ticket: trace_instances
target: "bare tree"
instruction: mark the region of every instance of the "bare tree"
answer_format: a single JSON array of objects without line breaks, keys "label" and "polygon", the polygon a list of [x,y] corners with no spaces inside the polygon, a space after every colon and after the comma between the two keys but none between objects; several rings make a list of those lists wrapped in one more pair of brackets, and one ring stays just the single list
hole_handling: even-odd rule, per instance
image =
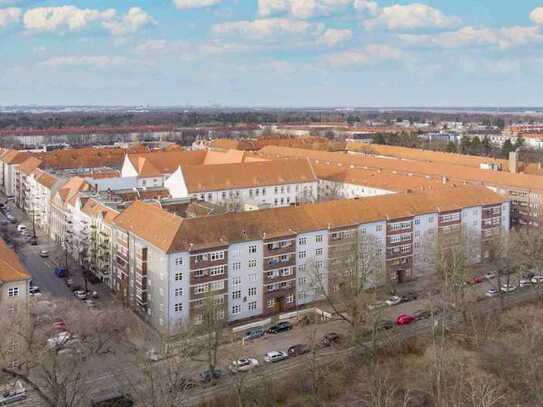
[{"label": "bare tree", "polygon": [[0,352],[0,369],[7,376],[21,381],[34,390],[44,403],[51,407],[72,407],[80,406],[88,396],[91,386],[87,380],[87,371],[91,363],[95,363],[99,356],[97,352],[104,349],[104,344],[115,338],[124,339],[123,324],[118,324],[119,320],[110,321],[114,312],[123,315],[123,310],[115,309],[103,314],[86,309],[82,304],[50,303],[47,312],[18,314],[20,315],[2,314],[0,318],[0,330],[11,333],[3,339],[9,341],[9,347],[2,346]]},{"label": "bare tree", "polygon": [[367,324],[375,328],[378,321],[378,309],[371,310],[370,305],[375,302],[375,292],[371,289],[386,280],[384,258],[382,246],[375,237],[364,234],[358,229],[338,233],[338,239],[329,246],[328,276],[316,267],[313,271],[312,284],[318,293],[323,297],[338,316],[350,326],[352,343],[358,343],[368,332]]}]

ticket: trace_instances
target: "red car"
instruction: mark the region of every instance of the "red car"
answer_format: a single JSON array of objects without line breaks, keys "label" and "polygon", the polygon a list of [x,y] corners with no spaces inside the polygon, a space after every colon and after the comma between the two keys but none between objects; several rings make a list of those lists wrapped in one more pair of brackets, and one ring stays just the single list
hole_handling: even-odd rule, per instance
[{"label": "red car", "polygon": [[396,325],[407,325],[415,321],[415,319],[413,316],[406,314],[402,314],[398,316],[396,320]]},{"label": "red car", "polygon": [[66,331],[66,326],[65,322],[61,319],[57,319],[53,324],[53,328],[58,331]]}]

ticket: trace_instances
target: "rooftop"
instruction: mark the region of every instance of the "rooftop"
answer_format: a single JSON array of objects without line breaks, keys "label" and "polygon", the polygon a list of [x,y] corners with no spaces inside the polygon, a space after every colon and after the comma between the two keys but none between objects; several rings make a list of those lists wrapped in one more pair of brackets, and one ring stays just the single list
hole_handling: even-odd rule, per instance
[{"label": "rooftop", "polygon": [[16,253],[8,247],[4,240],[0,238],[0,283],[13,282],[27,280],[29,280],[31,277],[25,266],[23,264]]},{"label": "rooftop", "polygon": [[409,217],[418,214],[453,211],[468,207],[498,204],[506,201],[503,197],[483,187],[471,186],[441,188],[438,195],[432,191],[393,194],[353,200],[338,200],[305,205],[228,214],[198,218],[184,219],[168,213],[157,206],[138,201],[134,202],[113,221],[116,225],[133,233],[163,251],[168,253],[195,250],[226,245],[236,242],[267,239],[302,232],[314,231]]}]

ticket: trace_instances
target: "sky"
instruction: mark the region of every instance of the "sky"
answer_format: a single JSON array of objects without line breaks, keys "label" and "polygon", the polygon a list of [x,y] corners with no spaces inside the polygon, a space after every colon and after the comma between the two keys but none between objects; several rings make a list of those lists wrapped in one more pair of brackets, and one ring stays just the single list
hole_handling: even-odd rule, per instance
[{"label": "sky", "polygon": [[543,106],[543,0],[118,0],[0,0],[0,105],[27,104],[50,105],[150,105],[155,106],[206,105],[279,107],[482,106]]}]

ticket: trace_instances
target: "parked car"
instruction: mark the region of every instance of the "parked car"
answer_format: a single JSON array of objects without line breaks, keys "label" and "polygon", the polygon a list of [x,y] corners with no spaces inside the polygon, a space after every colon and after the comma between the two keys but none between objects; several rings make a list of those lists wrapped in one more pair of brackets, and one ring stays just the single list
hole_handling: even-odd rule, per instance
[{"label": "parked car", "polygon": [[71,338],[71,334],[67,331],[63,331],[58,333],[47,340],[47,344],[50,349],[63,347],[62,346]]},{"label": "parked car", "polygon": [[389,320],[381,320],[377,322],[376,321],[375,328],[377,331],[393,329],[394,325],[393,321]]},{"label": "parked car", "polygon": [[340,334],[334,332],[330,332],[323,336],[321,340],[321,344],[324,346],[330,346],[341,342],[343,338]]},{"label": "parked car", "polygon": [[413,301],[417,299],[417,293],[414,291],[408,291],[400,295],[402,302],[406,302]]},{"label": "parked car", "polygon": [[241,372],[245,372],[251,370],[256,367],[259,366],[259,361],[253,358],[242,358],[231,362],[229,368],[231,372],[236,373]]},{"label": "parked car", "polygon": [[310,350],[309,346],[308,346],[304,344],[295,344],[297,345],[290,346],[287,351],[288,356],[290,357],[294,357],[308,353]]},{"label": "parked car", "polygon": [[60,267],[56,267],[54,271],[58,278],[64,278],[66,275],[66,270],[64,268]]},{"label": "parked car", "polygon": [[530,279],[527,279],[523,278],[519,280],[519,287],[522,288],[528,287],[532,284]]},{"label": "parked car", "polygon": [[46,250],[40,250],[40,257],[45,258],[47,258],[49,255],[48,251]]},{"label": "parked car", "polygon": [[56,319],[53,323],[53,328],[58,331],[62,332],[66,332],[66,325],[64,320],[62,319]]},{"label": "parked car", "polygon": [[287,353],[282,351],[272,351],[267,353],[266,353],[264,357],[264,361],[269,363],[273,363],[281,361],[287,359],[288,357]]},{"label": "parked car", "polygon": [[75,297],[81,300],[85,300],[87,297],[87,293],[83,290],[74,290],[73,293]]},{"label": "parked car", "polygon": [[115,392],[103,394],[93,397],[91,401],[91,407],[133,407],[134,403],[129,394],[122,394],[116,391]]},{"label": "parked car", "polygon": [[0,394],[0,406],[4,406],[24,400],[27,398],[26,391],[25,387],[23,385],[20,381],[16,381],[15,383],[2,390]]},{"label": "parked car", "polygon": [[276,324],[269,328],[267,332],[271,334],[274,334],[282,332],[291,330],[293,327],[291,323],[287,321],[283,321]]},{"label": "parked car", "polygon": [[531,278],[531,282],[534,284],[538,284],[543,283],[543,275],[541,274],[539,275],[535,275]]},{"label": "parked car", "polygon": [[484,276],[487,280],[492,279],[496,277],[496,273],[494,272],[489,272],[484,275]]},{"label": "parked car", "polygon": [[384,302],[389,306],[392,306],[400,304],[402,302],[402,298],[399,296],[393,296],[391,297]]},{"label": "parked car", "polygon": [[420,320],[427,319],[431,317],[431,312],[428,310],[417,310],[413,315],[413,316],[417,321]]},{"label": "parked car", "polygon": [[212,381],[212,380],[216,380],[220,379],[223,375],[223,372],[219,369],[214,369],[211,373],[210,369],[200,373],[199,377],[201,382],[208,383]]},{"label": "parked car", "polygon": [[27,226],[23,224],[19,224],[17,227],[17,231],[20,232],[26,231],[27,230]]},{"label": "parked car", "polygon": [[40,292],[40,288],[37,286],[32,286],[32,284],[29,288],[29,293],[31,294],[35,294]]},{"label": "parked car", "polygon": [[499,293],[498,289],[494,288],[490,288],[485,294],[488,297],[494,297],[498,295]]},{"label": "parked car", "polygon": [[413,316],[406,314],[400,314],[396,319],[396,325],[400,325],[399,326],[403,325],[407,325],[415,321],[415,319]]},{"label": "parked car", "polygon": [[468,284],[479,284],[483,282],[484,280],[484,278],[480,276],[475,276],[466,282],[468,282]]},{"label": "parked car", "polygon": [[503,285],[502,283],[501,290],[502,292],[509,293],[515,291],[517,287],[515,285],[511,284],[504,283]]},{"label": "parked car", "polygon": [[265,332],[263,328],[261,327],[257,327],[247,330],[245,333],[244,339],[246,340],[250,340],[258,338],[264,336]]}]

